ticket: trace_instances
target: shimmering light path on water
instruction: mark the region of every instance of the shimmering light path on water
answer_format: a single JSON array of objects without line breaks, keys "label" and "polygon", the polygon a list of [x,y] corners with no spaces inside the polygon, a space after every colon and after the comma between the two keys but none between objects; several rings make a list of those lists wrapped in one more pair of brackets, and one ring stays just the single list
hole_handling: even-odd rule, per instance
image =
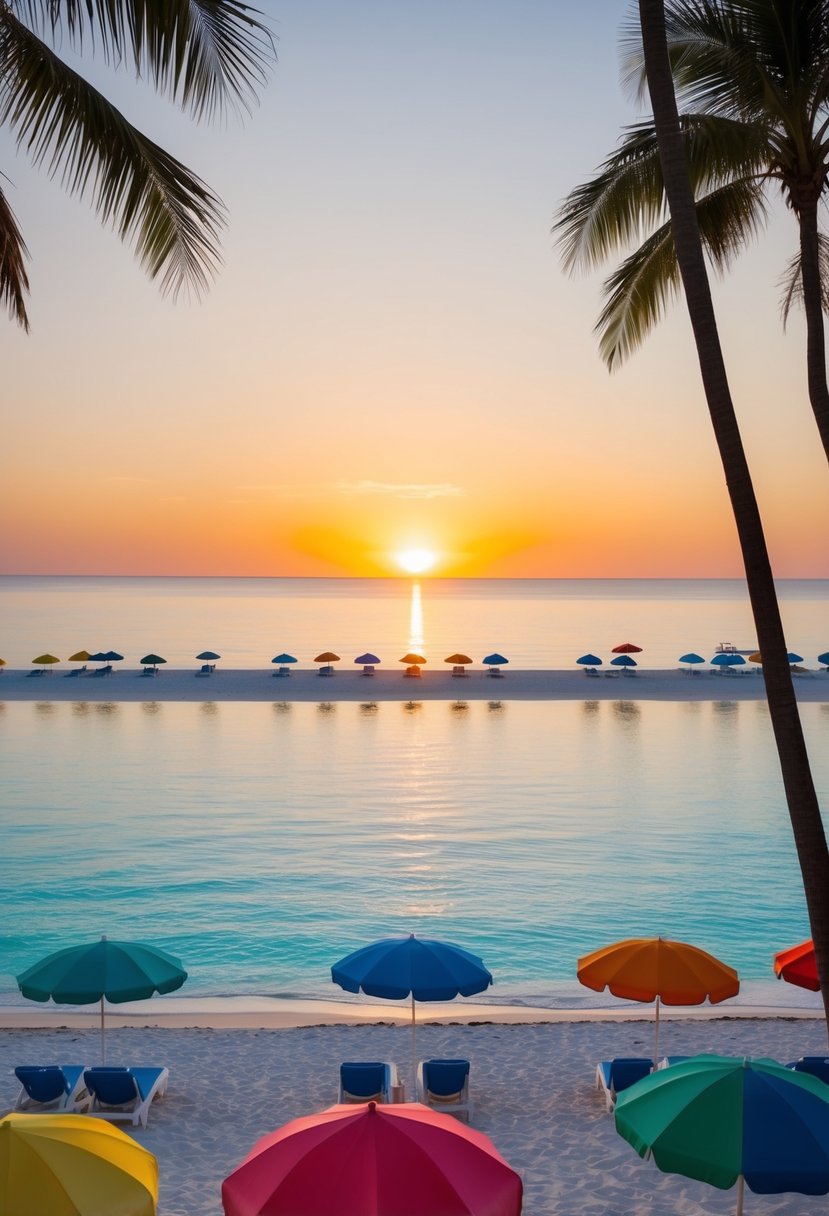
[{"label": "shimmering light path on water", "polygon": [[[803,897],[764,704],[727,702],[649,703],[587,701],[455,705],[449,702],[378,705],[158,704],[10,703],[0,707],[3,937],[0,941],[0,998],[8,1000],[16,973],[51,949],[99,934],[145,938],[183,957],[191,974],[187,992],[333,995],[327,969],[342,954],[379,936],[415,931],[456,940],[484,956],[498,982],[493,997],[550,1000],[551,984],[572,979],[577,955],[620,936],[660,933],[693,941],[734,964],[745,978],[769,978],[771,952],[807,935]],[[829,706],[805,705],[802,710],[819,787],[829,791]]]}]

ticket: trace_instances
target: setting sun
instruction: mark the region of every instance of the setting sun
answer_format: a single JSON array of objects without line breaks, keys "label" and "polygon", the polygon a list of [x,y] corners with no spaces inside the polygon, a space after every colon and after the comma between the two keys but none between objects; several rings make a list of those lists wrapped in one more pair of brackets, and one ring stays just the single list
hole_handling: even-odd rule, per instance
[{"label": "setting sun", "polygon": [[413,574],[421,574],[432,568],[438,556],[433,552],[425,549],[409,549],[397,554],[395,559],[400,567],[407,572]]}]

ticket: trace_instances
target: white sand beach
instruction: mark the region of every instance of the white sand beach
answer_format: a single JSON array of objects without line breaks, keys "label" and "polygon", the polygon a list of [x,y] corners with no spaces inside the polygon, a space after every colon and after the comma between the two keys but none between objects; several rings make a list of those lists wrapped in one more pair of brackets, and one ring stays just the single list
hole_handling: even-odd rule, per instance
[{"label": "white sand beach", "polygon": [[[661,1174],[652,1163],[642,1161],[618,1135],[593,1082],[596,1060],[614,1055],[648,1055],[652,1046],[652,1025],[640,1012],[634,1021],[609,1017],[510,1024],[494,1021],[419,1025],[418,1056],[465,1056],[471,1060],[472,1125],[487,1134],[525,1182],[525,1216],[723,1216],[734,1211],[735,1195],[677,1176]],[[136,1065],[167,1065],[171,1071],[168,1096],[154,1106],[147,1128],[129,1131],[159,1158],[161,1216],[220,1216],[220,1184],[260,1136],[294,1117],[320,1110],[336,1101],[337,1069],[342,1060],[392,1059],[407,1078],[409,1063],[409,1029],[382,1021],[275,1029],[178,1029],[136,1026],[108,1031],[108,1061]],[[709,1008],[693,1019],[680,1015],[662,1027],[663,1049],[680,1055],[704,1051],[787,1060],[827,1051],[825,1023],[815,1018],[725,1018]],[[15,1099],[14,1065],[25,1063],[97,1063],[100,1057],[97,1031],[65,1028],[65,1017],[53,1011],[51,1029],[5,1029],[0,1036],[0,1107],[7,1108]],[[826,1200],[797,1195],[761,1196],[746,1193],[746,1216],[808,1216],[826,1209]]]},{"label": "white sand beach", "polygon": [[[225,669],[219,665],[213,675],[199,676],[196,671],[165,668],[152,678],[128,667],[101,677],[91,674],[70,677],[58,667],[32,678],[27,670],[5,669],[0,680],[0,701],[175,702],[392,702],[446,700],[563,700],[758,701],[766,698],[763,677],[750,670],[726,675],[705,671],[698,675],[684,671],[640,668],[636,674],[586,676],[582,670],[509,670],[499,679],[472,668],[466,677],[454,677],[449,670],[424,670],[421,678],[407,678],[401,670],[379,670],[370,678],[358,670],[344,668],[325,678],[316,670],[293,670],[289,677],[276,677],[271,670]],[[829,703],[829,672],[816,670],[794,677],[798,701]]]}]

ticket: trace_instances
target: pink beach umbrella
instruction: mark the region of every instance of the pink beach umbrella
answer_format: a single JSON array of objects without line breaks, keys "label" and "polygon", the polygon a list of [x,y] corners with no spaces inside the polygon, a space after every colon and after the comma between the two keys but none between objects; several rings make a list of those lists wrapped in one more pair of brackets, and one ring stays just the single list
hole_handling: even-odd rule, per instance
[{"label": "pink beach umbrella", "polygon": [[333,1216],[521,1216],[522,1181],[485,1135],[419,1103],[383,1105],[369,1104],[335,1105],[320,1113],[296,1119],[262,1138],[221,1186],[225,1216]]}]

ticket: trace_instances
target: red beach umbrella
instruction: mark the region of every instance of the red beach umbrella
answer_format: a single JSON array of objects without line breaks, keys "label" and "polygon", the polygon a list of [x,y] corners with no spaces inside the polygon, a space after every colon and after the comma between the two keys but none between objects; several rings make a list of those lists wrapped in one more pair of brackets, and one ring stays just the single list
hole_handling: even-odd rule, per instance
[{"label": "red beach umbrella", "polygon": [[437,1216],[521,1216],[522,1183],[518,1174],[502,1159],[490,1140],[483,1134],[418,1103],[379,1105],[373,1103],[336,1105],[317,1114],[296,1119],[262,1138],[243,1162],[222,1183],[222,1199],[225,1216],[269,1216],[274,1213],[307,1216]]},{"label": "red beach umbrella", "polygon": [[809,939],[792,948],[777,953],[774,958],[774,970],[777,977],[797,986],[813,991],[820,991],[813,940]]},{"label": "red beach umbrella", "polygon": [[641,652],[642,648],[636,645],[627,642],[613,648],[612,653],[619,654],[632,654]]}]

